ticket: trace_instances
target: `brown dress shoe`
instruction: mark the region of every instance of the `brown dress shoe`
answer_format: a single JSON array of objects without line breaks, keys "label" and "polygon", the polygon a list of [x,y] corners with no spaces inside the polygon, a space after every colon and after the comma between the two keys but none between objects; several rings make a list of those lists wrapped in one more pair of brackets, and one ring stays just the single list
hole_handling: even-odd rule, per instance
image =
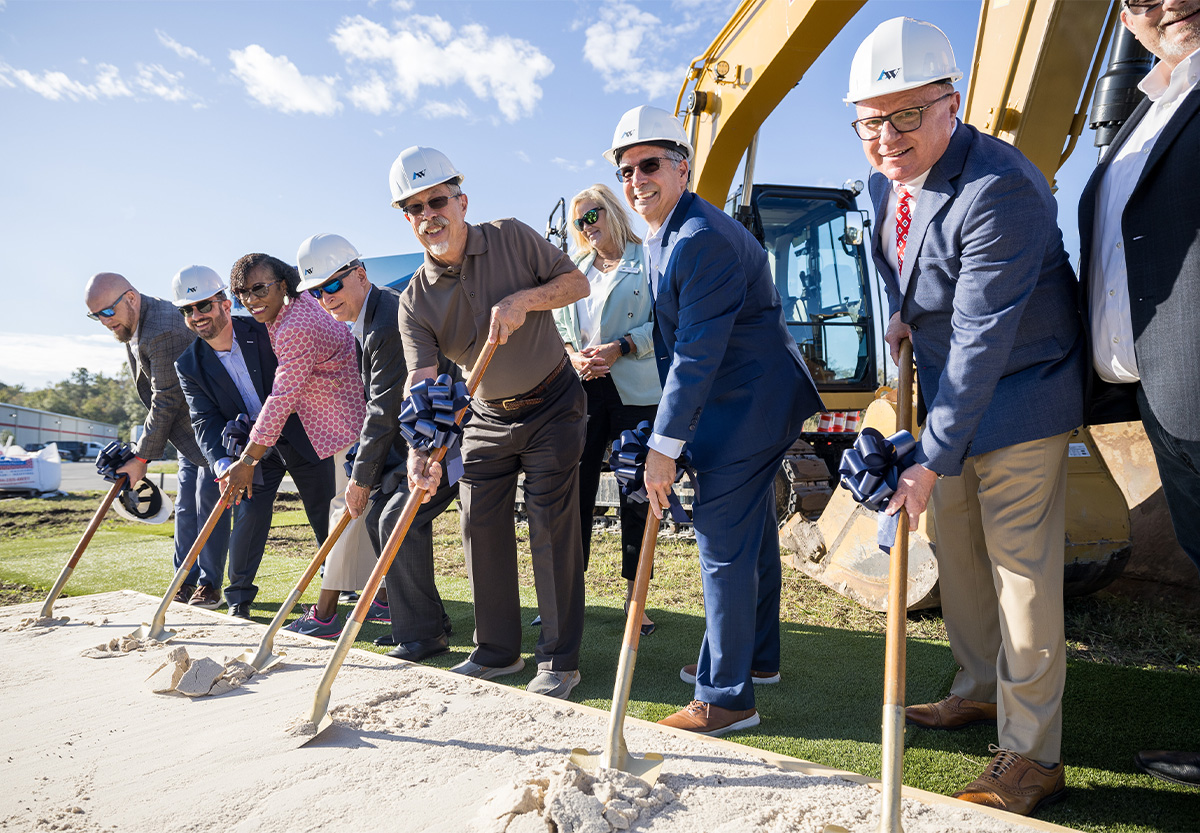
[{"label": "brown dress shoe", "polygon": [[967,700],[955,695],[951,695],[936,703],[911,706],[905,709],[906,723],[930,729],[955,730],[977,725],[995,725],[997,718],[997,704]]},{"label": "brown dress shoe", "polygon": [[694,699],[688,706],[672,715],[659,721],[659,724],[712,737],[718,737],[731,732],[755,726],[761,722],[755,709],[741,710],[730,710]]},{"label": "brown dress shoe", "polygon": [[223,601],[220,594],[210,585],[204,584],[200,584],[191,597],[188,603],[193,606],[212,610],[216,609],[222,605]]},{"label": "brown dress shoe", "polygon": [[951,797],[1021,815],[1030,815],[1040,807],[1056,802],[1065,796],[1065,766],[1061,763],[1048,768],[1009,750],[999,749],[982,774],[962,790]]},{"label": "brown dress shoe", "polygon": [[173,598],[173,602],[178,602],[184,604],[189,604],[196,590],[196,585],[186,584],[181,585],[179,589]]}]

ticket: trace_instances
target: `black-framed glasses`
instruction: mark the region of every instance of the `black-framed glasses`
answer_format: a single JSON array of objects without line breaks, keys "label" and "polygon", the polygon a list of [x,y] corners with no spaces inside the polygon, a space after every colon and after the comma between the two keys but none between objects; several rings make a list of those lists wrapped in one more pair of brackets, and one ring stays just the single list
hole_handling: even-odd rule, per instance
[{"label": "black-framed glasses", "polygon": [[207,314],[212,310],[215,300],[211,298],[193,305],[186,305],[178,308],[185,319],[191,317],[194,312],[201,314]]},{"label": "black-framed glasses", "polygon": [[96,312],[88,312],[87,315],[90,319],[98,321],[102,319],[112,318],[115,314],[116,308],[119,304],[132,289],[130,289],[123,292],[107,307]]},{"label": "black-framed glasses", "polygon": [[402,211],[411,218],[421,216],[427,208],[434,211],[440,210],[446,207],[450,199],[461,196],[461,194],[446,196],[439,196],[431,198],[425,203],[418,202],[414,203],[410,203],[402,206]]},{"label": "black-framed glasses", "polygon": [[591,209],[583,214],[580,218],[572,220],[574,226],[578,231],[582,232],[585,225],[595,225],[598,221],[600,211],[605,211],[603,206]]},{"label": "black-framed glasses", "polygon": [[1162,6],[1162,0],[1158,2],[1138,3],[1129,2],[1126,0],[1125,7],[1133,16],[1142,16]]},{"label": "black-framed glasses", "polygon": [[233,295],[245,304],[245,301],[252,296],[259,299],[264,298],[268,295],[271,287],[279,283],[281,279],[276,279],[265,283],[259,283],[247,288],[239,290],[232,290]]},{"label": "black-framed glasses", "polygon": [[668,157],[649,157],[642,160],[635,165],[624,165],[619,167],[615,174],[618,182],[628,182],[632,179],[635,166],[643,174],[648,176],[655,173],[659,170],[663,163],[669,163],[674,161]]},{"label": "black-framed glasses", "polygon": [[877,138],[881,135],[884,125],[890,123],[897,132],[902,133],[912,132],[922,127],[924,111],[955,93],[949,92],[925,105],[901,110],[881,116],[875,116],[854,120],[851,124],[859,138],[865,141]]},{"label": "black-framed glasses", "polygon": [[315,299],[320,300],[322,293],[329,294],[335,294],[341,291],[344,286],[344,281],[342,277],[337,277],[319,286],[309,290],[309,294]]}]

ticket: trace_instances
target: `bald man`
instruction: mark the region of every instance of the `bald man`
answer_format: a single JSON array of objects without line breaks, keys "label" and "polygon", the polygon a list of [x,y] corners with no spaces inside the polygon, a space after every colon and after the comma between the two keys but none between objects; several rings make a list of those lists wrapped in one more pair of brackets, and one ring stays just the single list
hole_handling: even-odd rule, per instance
[{"label": "bald man", "polygon": [[[178,310],[166,300],[141,294],[120,274],[104,272],[92,276],[84,290],[88,317],[99,321],[126,347],[129,364],[140,399],[148,410],[142,435],[137,444],[135,457],[119,469],[133,484],[144,478],[149,461],[160,459],[169,440],[179,452],[178,487],[175,508],[175,569],[179,568],[220,496],[219,489],[193,434],[188,407],[176,374],[174,362],[195,339]],[[213,610],[221,604],[221,587],[229,536],[229,522],[224,517],[215,529],[174,600]]]}]

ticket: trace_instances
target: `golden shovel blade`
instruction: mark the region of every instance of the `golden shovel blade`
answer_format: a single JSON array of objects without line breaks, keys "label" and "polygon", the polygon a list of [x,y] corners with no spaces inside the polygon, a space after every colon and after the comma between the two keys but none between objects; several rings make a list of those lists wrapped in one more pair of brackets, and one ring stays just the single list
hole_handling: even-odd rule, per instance
[{"label": "golden shovel blade", "polygon": [[658,753],[647,753],[641,757],[636,757],[628,753],[627,749],[621,748],[614,766],[604,751],[592,752],[583,748],[573,748],[570,757],[571,761],[585,771],[594,772],[604,769],[617,769],[630,774],[652,785],[656,782],[664,763],[664,757]]},{"label": "golden shovel blade", "polygon": [[127,637],[140,640],[153,639],[162,643],[168,642],[177,635],[176,631],[166,629],[164,625],[157,627],[150,623],[143,623],[142,625],[130,633]]},{"label": "golden shovel blade", "polygon": [[238,660],[251,666],[259,673],[264,673],[280,662],[286,655],[286,651],[280,650],[278,654],[272,653],[270,649],[264,650],[260,648],[248,648],[238,656]]}]

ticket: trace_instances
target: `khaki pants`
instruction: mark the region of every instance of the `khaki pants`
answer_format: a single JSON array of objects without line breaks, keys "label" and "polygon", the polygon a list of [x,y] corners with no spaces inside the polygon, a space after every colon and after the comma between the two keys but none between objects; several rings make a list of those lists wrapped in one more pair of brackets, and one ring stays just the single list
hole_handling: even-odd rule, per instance
[{"label": "khaki pants", "polygon": [[997,703],[999,745],[1031,759],[1052,764],[1060,760],[1062,724],[1061,702],[1065,680],[1065,641],[1063,611],[1063,582],[1068,433],[1016,445],[968,458],[961,475],[938,480],[931,499],[943,613],[953,654],[960,668],[950,692],[970,700]]},{"label": "khaki pants", "polygon": [[[369,537],[361,517],[351,521],[331,550],[326,560],[322,586],[322,590],[356,591],[365,588],[377,560]],[[346,505],[345,492],[348,480],[344,467],[346,448],[334,454],[335,493],[329,507],[329,528],[332,532]]]}]

